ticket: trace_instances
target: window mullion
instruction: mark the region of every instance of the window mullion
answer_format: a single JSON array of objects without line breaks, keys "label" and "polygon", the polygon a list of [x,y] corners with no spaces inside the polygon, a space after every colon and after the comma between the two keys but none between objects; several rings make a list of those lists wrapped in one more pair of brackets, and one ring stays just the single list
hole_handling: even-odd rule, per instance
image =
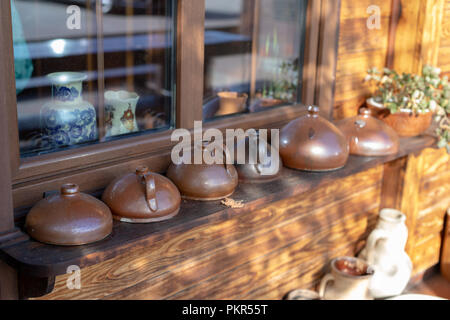
[{"label": "window mullion", "polygon": [[176,113],[176,124],[177,128],[185,128],[189,129],[193,128],[194,121],[198,120],[202,120],[204,69],[204,30],[205,8],[205,1],[193,0],[178,0],[177,37],[177,58]]}]

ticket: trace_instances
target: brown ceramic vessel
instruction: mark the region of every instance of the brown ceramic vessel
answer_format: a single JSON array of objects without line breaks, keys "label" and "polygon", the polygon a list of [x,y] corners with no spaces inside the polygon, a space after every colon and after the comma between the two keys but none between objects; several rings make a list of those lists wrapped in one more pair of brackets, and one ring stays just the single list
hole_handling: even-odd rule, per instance
[{"label": "brown ceramic vessel", "polygon": [[[258,130],[253,133],[238,141],[235,146],[235,155],[234,159],[235,161],[234,165],[238,173],[239,181],[246,182],[265,182],[277,178],[282,170],[283,164],[279,154],[279,150],[275,150],[267,141],[267,136],[262,139]],[[244,163],[238,164],[238,152],[243,152],[245,155]],[[268,157],[264,160],[259,157],[260,151]]]},{"label": "brown ceramic vessel", "polygon": [[175,185],[167,178],[159,174],[150,172],[147,167],[140,167],[133,173],[124,176],[113,181],[104,192],[102,199],[112,210],[114,219],[131,223],[145,223],[156,222],[166,220],[171,218],[178,214],[181,202],[181,197],[179,192]]},{"label": "brown ceramic vessel", "polygon": [[337,122],[336,125],[344,134],[348,139],[350,147],[350,154],[365,156],[382,156],[394,154],[398,152],[399,144],[399,138],[397,132],[382,121],[371,116],[371,111],[366,108],[361,108],[358,116],[348,118]]},{"label": "brown ceramic vessel", "polygon": [[218,95],[220,99],[219,102],[220,106],[218,111],[216,112],[216,116],[219,116],[243,112],[245,109],[248,96],[246,93],[230,92],[219,92]]},{"label": "brown ceramic vessel", "polygon": [[346,138],[342,132],[333,124],[319,115],[319,108],[311,105],[308,109],[308,114],[292,121],[281,130],[280,139],[280,154],[285,166],[295,169],[309,171],[326,171],[335,170],[344,167],[348,159],[349,153],[349,146]]},{"label": "brown ceramic vessel", "polygon": [[399,136],[408,137],[414,137],[423,134],[430,126],[432,122],[433,114],[431,111],[418,113],[414,113],[407,109],[401,110],[395,113],[390,113],[389,109],[385,108],[383,105],[376,102],[372,99],[368,99],[366,103],[368,107],[377,118],[383,121],[397,132]]},{"label": "brown ceramic vessel", "polygon": [[[232,195],[238,184],[238,176],[235,167],[231,164],[207,164],[203,162],[200,164],[176,164],[172,163],[169,167],[167,173],[167,177],[172,180],[179,189],[183,198],[187,199],[203,201],[210,201],[222,199]],[[221,151],[224,153],[224,161],[230,158],[228,149],[222,145]],[[207,148],[208,144],[205,141],[201,147],[202,152],[210,152]]]},{"label": "brown ceramic vessel", "polygon": [[31,210],[27,216],[25,226],[27,233],[33,238],[44,243],[58,245],[81,245],[95,242],[103,239],[109,235],[112,231],[112,218],[110,209],[103,203],[99,200],[89,195],[85,194],[79,192],[79,187],[74,184],[67,184],[62,186],[60,194],[50,196],[37,203]]}]

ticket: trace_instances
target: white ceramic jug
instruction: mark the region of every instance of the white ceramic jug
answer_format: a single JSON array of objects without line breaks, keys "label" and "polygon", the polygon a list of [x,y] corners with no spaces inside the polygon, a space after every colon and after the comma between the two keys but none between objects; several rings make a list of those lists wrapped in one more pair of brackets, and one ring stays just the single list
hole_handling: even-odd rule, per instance
[{"label": "white ceramic jug", "polygon": [[328,300],[373,300],[369,290],[370,281],[374,274],[372,267],[367,264],[364,260],[351,257],[339,257],[331,261],[331,273],[325,275],[321,281],[319,289],[319,295],[321,299]]},{"label": "white ceramic jug", "polygon": [[383,298],[401,294],[407,285],[410,279],[412,268],[412,264],[410,259],[406,253],[405,248],[408,236],[408,231],[405,223],[406,217],[400,211],[393,209],[382,209],[379,215],[379,219],[377,225],[368,238],[366,246],[358,257],[365,260],[375,269],[375,274],[371,281],[370,288],[372,295],[376,298]]},{"label": "white ceramic jug", "polygon": [[136,114],[136,106],[140,97],[135,93],[124,91],[107,91],[105,94],[105,105],[106,117],[105,121],[106,129],[106,137],[108,137],[126,134],[138,131],[138,127],[135,114]]}]

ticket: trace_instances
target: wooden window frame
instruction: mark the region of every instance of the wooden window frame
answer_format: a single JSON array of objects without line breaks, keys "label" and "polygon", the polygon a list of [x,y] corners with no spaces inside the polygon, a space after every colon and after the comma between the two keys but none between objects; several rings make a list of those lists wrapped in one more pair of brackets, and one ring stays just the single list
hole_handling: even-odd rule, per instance
[{"label": "wooden window frame", "polygon": [[[4,187],[7,194],[12,193],[12,198],[7,206],[16,208],[30,206],[42,197],[43,192],[57,189],[61,183],[72,182],[79,184],[82,190],[90,192],[101,189],[115,177],[131,170],[138,165],[144,164],[158,172],[164,172],[169,163],[170,149],[175,144],[169,140],[173,129],[64,151],[21,159],[19,149],[17,111],[13,63],[14,59],[9,1],[2,1],[0,7],[0,40],[3,45],[0,49],[0,65],[4,75],[0,80],[0,92],[4,93],[0,99],[1,114],[6,123],[2,126],[3,140],[0,144],[5,152],[1,156],[3,162],[7,159],[10,166],[9,174],[3,177],[7,182]],[[340,1],[330,0],[308,0],[307,12],[303,75],[303,104],[320,104],[323,116],[331,118],[333,103],[334,81],[336,65]],[[192,0],[178,0],[177,5],[176,30],[176,116],[175,127],[191,129],[195,120],[202,120],[203,92],[203,75],[204,53],[204,18],[205,8],[204,1]],[[227,128],[265,128],[278,127],[304,113],[304,105],[291,105],[272,109],[264,112],[240,115],[204,123],[204,128],[213,127],[223,130]],[[2,210],[0,218],[6,211]]]}]

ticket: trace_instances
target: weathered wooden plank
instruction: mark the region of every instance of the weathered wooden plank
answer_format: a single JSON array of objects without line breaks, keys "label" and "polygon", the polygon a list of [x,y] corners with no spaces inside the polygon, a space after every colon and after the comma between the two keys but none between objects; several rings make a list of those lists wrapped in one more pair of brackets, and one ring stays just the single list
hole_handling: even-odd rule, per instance
[{"label": "weathered wooden plank", "polygon": [[434,210],[427,210],[427,214],[422,214],[420,211],[417,221],[417,228],[411,232],[415,232],[416,243],[421,241],[427,238],[431,234],[436,234],[442,232],[444,225],[444,220],[446,211],[449,206],[450,202],[447,201],[447,206],[442,205],[442,201],[439,206],[434,206]]},{"label": "weathered wooden plank", "polygon": [[418,274],[430,268],[439,263],[440,255],[440,250],[442,241],[442,237],[440,233],[433,235],[429,235],[429,237],[417,243],[414,249],[414,255],[410,256],[413,263],[413,274]]},{"label": "weathered wooden plank", "polygon": [[366,9],[370,6],[377,6],[380,10],[381,17],[390,17],[391,11],[391,0],[360,0],[356,1],[344,0],[341,6],[341,20],[360,18],[368,18],[369,16]]},{"label": "weathered wooden plank", "polygon": [[320,281],[320,280],[329,268],[329,263],[333,258],[341,256],[352,256],[355,251],[353,245],[343,245],[342,247],[338,247],[324,255],[313,257],[307,262],[294,266],[288,271],[270,279],[260,287],[253,288],[240,297],[243,299],[266,299],[270,300],[275,299],[281,299],[289,292],[296,289],[305,289],[316,290]]},{"label": "weathered wooden plank", "polygon": [[339,59],[345,58],[347,54],[362,52],[366,53],[377,50],[387,50],[388,36],[389,17],[382,17],[380,20],[381,29],[367,29],[367,17],[357,18],[346,20],[341,21],[341,29],[339,41]]},{"label": "weathered wooden plank", "polygon": [[444,207],[444,212],[450,205],[450,171],[442,173],[436,170],[435,176],[431,177],[420,185],[419,200],[419,212],[418,217],[426,215],[430,212],[435,210],[440,207]]},{"label": "weathered wooden plank", "polygon": [[446,219],[445,230],[443,233],[443,245],[440,264],[441,263],[440,269],[443,276],[449,281],[450,281],[450,207],[446,215]]},{"label": "weathered wooden plank", "polygon": [[[182,265],[187,265],[188,270],[202,261],[204,271],[196,273],[199,276],[212,271],[211,268],[219,268],[215,272],[219,272],[227,266],[231,268],[252,258],[276,249],[308,231],[311,226],[300,221],[313,221],[312,228],[326,227],[330,219],[338,220],[344,206],[352,215],[361,206],[365,209],[377,202],[377,183],[380,179],[381,170],[377,169],[365,175],[367,179],[356,178],[345,181],[344,185],[355,183],[359,185],[358,190],[373,190],[367,193],[360,195],[339,191],[344,189],[340,183],[312,193],[300,203],[295,198],[251,214],[244,215],[235,219],[205,228],[196,228],[182,236],[170,239],[165,244],[156,244],[146,251],[141,250],[133,255],[108,261],[82,270],[83,279],[83,289],[79,292],[65,290],[65,281],[67,276],[58,277],[54,292],[44,298],[48,299],[59,298],[100,298],[112,293],[123,294],[120,290],[146,280],[150,283],[154,282],[156,278],[158,283],[162,282],[161,278],[169,278],[166,289],[171,287],[171,270]],[[224,261],[215,267],[208,266],[211,262],[209,256],[216,252],[215,256],[228,256],[232,251],[237,253],[236,258]],[[326,204],[323,208],[312,213],[318,204]],[[135,292],[137,288],[133,287],[127,291]]]},{"label": "weathered wooden plank", "polygon": [[[437,173],[443,173],[450,170],[450,156],[444,148],[438,149],[426,148],[428,149],[423,150],[421,154],[424,159],[423,164],[422,179],[424,180],[430,177],[435,178],[437,175]],[[450,183],[450,181],[447,182]]]},{"label": "weathered wooden plank", "polygon": [[[241,298],[256,285],[266,282],[272,278],[277,276],[318,256],[325,256],[337,246],[347,243],[353,244],[364,237],[368,227],[368,215],[365,213],[357,218],[344,219],[335,223],[332,227],[313,230],[308,234],[294,242],[288,247],[273,251],[266,255],[262,255],[254,260],[249,259],[244,263],[223,273],[214,273],[214,276],[206,280],[198,276],[198,269],[189,267],[174,274],[174,279],[184,282],[187,278],[192,285],[164,298],[173,299],[225,299],[232,297]],[[151,294],[167,287],[167,283],[162,282],[136,295],[132,294],[131,298],[147,298],[146,291]],[[209,263],[219,266],[226,262],[222,258],[229,260],[233,255],[229,252],[224,256],[218,260],[214,259]],[[317,264],[316,268],[320,270],[325,264]],[[281,229],[279,233],[285,233]]]},{"label": "weathered wooden plank", "polygon": [[402,12],[397,29],[395,48],[394,69],[400,72],[405,72],[420,73],[424,64],[429,64],[436,65],[438,62],[439,49],[441,32],[441,26],[443,19],[444,0],[402,0]]}]

